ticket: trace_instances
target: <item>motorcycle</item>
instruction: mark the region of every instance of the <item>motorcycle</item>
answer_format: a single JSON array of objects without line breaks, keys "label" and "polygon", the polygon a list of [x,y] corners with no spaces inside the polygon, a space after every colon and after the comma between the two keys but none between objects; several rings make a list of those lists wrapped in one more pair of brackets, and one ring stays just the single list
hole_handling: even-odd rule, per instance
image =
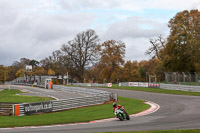
[{"label": "motorcycle", "polygon": [[125,120],[123,119],[130,120],[130,118],[127,112],[122,108],[118,109],[117,107],[114,112],[115,115],[118,119],[119,117],[120,122],[121,121]]}]

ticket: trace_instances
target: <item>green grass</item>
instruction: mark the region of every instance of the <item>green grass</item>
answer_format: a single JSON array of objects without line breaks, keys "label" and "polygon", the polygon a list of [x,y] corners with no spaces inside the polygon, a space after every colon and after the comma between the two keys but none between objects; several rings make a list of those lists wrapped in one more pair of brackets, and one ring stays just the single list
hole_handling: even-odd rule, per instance
[{"label": "green grass", "polygon": [[0,102],[5,103],[27,103],[36,102],[47,101],[52,100],[52,98],[46,97],[33,96],[29,96],[15,95],[17,94],[24,93],[19,90],[15,89],[5,89],[1,91],[0,92]]},{"label": "green grass", "polygon": [[[112,103],[108,103],[110,104],[105,104],[96,106],[92,106],[83,108],[74,109],[66,111],[53,113],[44,114],[40,115],[22,116],[0,116],[0,127],[2,128],[7,127],[26,126],[36,126],[43,125],[62,124],[67,123],[86,122],[101,119],[114,117],[112,110]],[[149,108],[150,106],[146,104],[144,104],[142,100],[133,99],[129,98],[119,97],[120,103],[126,110],[129,114],[132,114],[140,112]]]},{"label": "green grass", "polygon": [[191,130],[167,130],[153,131],[139,131],[125,132],[104,132],[107,133],[200,133],[200,129],[193,129]]}]

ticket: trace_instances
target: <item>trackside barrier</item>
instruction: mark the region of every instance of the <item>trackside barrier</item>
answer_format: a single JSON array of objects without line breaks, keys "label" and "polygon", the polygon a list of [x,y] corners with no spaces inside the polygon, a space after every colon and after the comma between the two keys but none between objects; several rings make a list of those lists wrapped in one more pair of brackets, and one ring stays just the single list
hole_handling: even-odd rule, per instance
[{"label": "trackside barrier", "polygon": [[0,115],[6,115],[7,116],[12,115],[12,104],[14,103],[0,103]]},{"label": "trackside barrier", "polygon": [[158,83],[149,83],[149,86],[147,87],[152,88],[160,88],[160,84]]},{"label": "trackside barrier", "polygon": [[120,81],[119,86],[129,86],[142,87],[148,87],[148,82],[121,82]]},{"label": "trackside barrier", "polygon": [[72,98],[63,100],[53,101],[53,111],[58,111],[63,110],[76,108],[81,107],[89,106],[93,105],[102,104],[105,102],[110,100],[110,96],[108,95],[103,95],[99,96],[91,96],[76,98]]},{"label": "trackside barrier", "polygon": [[97,95],[111,94],[111,93],[106,91],[93,89],[84,88],[78,87],[71,87],[60,85],[53,85],[53,89],[58,90],[66,91],[75,93],[84,94],[88,96]]},{"label": "trackside barrier", "polygon": [[76,108],[89,106],[94,105],[102,104],[105,102],[110,101],[110,95],[106,94],[104,95],[88,96],[84,97],[72,98],[61,100],[55,100],[47,102],[30,103],[16,104],[13,105],[14,115],[17,116],[29,115],[33,114],[44,113],[52,112],[64,110]]},{"label": "trackside barrier", "polygon": [[[200,86],[193,86],[187,85],[171,84],[161,84],[155,83],[139,82],[122,82],[118,84],[120,85],[118,86],[133,86],[142,87],[158,88],[165,89],[176,90],[187,91],[200,92]],[[143,83],[143,85],[141,86],[141,83]],[[148,86],[145,85],[149,84],[148,85]]]},{"label": "trackside barrier", "polygon": [[10,85],[0,85],[0,89],[10,89]]},{"label": "trackside barrier", "polygon": [[14,104],[13,107],[14,113],[12,113],[16,116],[30,115],[32,114],[43,113],[52,112],[70,109],[88,106],[100,104],[102,104],[105,102],[110,101],[110,99],[114,99],[117,100],[117,95],[106,91],[101,90],[89,89],[77,87],[70,87],[59,85],[54,85],[54,87],[53,88],[57,90],[67,91],[76,93],[85,94],[85,96],[81,97],[65,99],[61,100],[53,100],[48,102],[30,103]]},{"label": "trackside barrier", "polygon": [[16,116],[21,116],[25,115],[24,111],[24,107],[23,104],[13,104],[13,115]]},{"label": "trackside barrier", "polygon": [[98,83],[73,83],[73,85],[80,86],[108,86],[109,83],[100,84]]},{"label": "trackside barrier", "polygon": [[200,86],[193,86],[185,85],[171,84],[160,84],[160,88],[165,89],[177,90],[186,91],[200,92]]},{"label": "trackside barrier", "polygon": [[45,88],[45,83],[46,79],[49,79],[56,78],[56,76],[35,76],[35,80],[34,78],[33,76],[26,79],[25,77],[19,77],[13,80],[13,81],[6,82],[3,84],[7,85],[11,84],[20,85],[26,85],[31,86],[33,85],[39,87]]}]

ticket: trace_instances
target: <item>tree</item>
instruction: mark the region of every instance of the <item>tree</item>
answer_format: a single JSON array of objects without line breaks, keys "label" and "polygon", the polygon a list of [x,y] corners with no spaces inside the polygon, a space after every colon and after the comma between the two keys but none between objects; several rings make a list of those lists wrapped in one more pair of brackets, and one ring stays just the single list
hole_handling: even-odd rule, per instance
[{"label": "tree", "polygon": [[5,82],[7,80],[8,76],[8,68],[5,66],[0,66],[0,83],[3,82]]},{"label": "tree", "polygon": [[63,59],[66,59],[73,69],[76,76],[80,82],[83,82],[84,77],[85,67],[90,65],[96,61],[98,60],[99,54],[99,45],[98,47],[99,38],[95,31],[93,30],[86,30],[88,31],[84,31],[76,35],[76,37],[72,40],[67,43],[62,45],[61,50],[62,51],[65,58]]},{"label": "tree", "polygon": [[187,71],[191,71],[189,72],[195,71],[199,71],[200,69],[200,62],[199,58],[200,52],[200,13],[198,10],[193,10],[189,11],[185,10],[185,11],[177,13],[176,16],[169,21],[170,34],[167,40],[167,42],[165,50],[164,49],[165,57],[163,63],[167,70],[174,71],[180,71],[178,72]]},{"label": "tree", "polygon": [[46,73],[44,68],[42,67],[37,67],[34,72],[35,75],[45,75]]},{"label": "tree", "polygon": [[127,82],[135,81],[139,81],[139,76],[140,78],[139,74],[139,70],[138,72],[139,68],[138,69],[139,66],[137,61],[130,62],[132,61],[128,61],[124,64],[123,73],[123,80]]},{"label": "tree", "polygon": [[48,70],[48,75],[55,75],[55,72],[51,69]]},{"label": "tree", "polygon": [[66,69],[68,65],[64,63],[66,62],[63,60],[63,56],[61,51],[59,50],[55,50],[57,51],[53,51],[51,56],[48,56],[50,57],[44,59],[40,61],[42,67],[47,71],[50,69],[51,69],[55,70],[55,74],[60,75],[62,75],[66,73]]},{"label": "tree", "polygon": [[104,78],[108,79],[108,82],[112,82],[113,81],[117,79],[115,78],[119,78],[112,75],[116,72],[120,70],[120,65],[121,67],[124,63],[125,51],[125,45],[122,41],[108,40],[109,41],[105,41],[102,45],[101,58],[99,64],[102,69],[101,68],[100,75]]},{"label": "tree", "polygon": [[166,40],[162,37],[162,35],[158,36],[157,38],[151,39],[150,40],[151,45],[149,49],[144,53],[153,57],[151,58],[156,58],[161,59],[162,58],[161,54],[161,50],[163,50],[164,49],[166,44]]},{"label": "tree", "polygon": [[39,65],[39,62],[35,60],[30,60],[29,62],[29,66],[30,65],[34,67]]},{"label": "tree", "polygon": [[16,72],[15,76],[16,74],[16,77],[23,77],[24,71],[24,69],[20,69]]}]

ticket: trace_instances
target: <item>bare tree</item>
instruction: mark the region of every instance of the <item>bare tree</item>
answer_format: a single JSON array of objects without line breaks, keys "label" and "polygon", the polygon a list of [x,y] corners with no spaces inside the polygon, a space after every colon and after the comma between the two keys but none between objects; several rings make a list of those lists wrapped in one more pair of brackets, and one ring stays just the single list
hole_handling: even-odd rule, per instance
[{"label": "bare tree", "polygon": [[67,43],[62,45],[61,50],[63,53],[63,54],[68,61],[68,63],[70,63],[74,71],[75,69],[76,76],[80,82],[82,82],[84,78],[83,76],[84,74],[85,67],[88,66],[93,63],[99,59],[99,47],[98,42],[99,44],[99,38],[97,34],[96,34],[94,30],[86,30],[88,31],[84,31],[76,35],[76,37],[72,40]]},{"label": "bare tree", "polygon": [[151,39],[150,40],[151,45],[149,49],[144,53],[153,57],[151,58],[153,58],[157,57],[158,59],[162,58],[160,56],[160,52],[164,47],[165,49],[166,41],[162,36],[163,35],[159,35],[157,38]]}]

